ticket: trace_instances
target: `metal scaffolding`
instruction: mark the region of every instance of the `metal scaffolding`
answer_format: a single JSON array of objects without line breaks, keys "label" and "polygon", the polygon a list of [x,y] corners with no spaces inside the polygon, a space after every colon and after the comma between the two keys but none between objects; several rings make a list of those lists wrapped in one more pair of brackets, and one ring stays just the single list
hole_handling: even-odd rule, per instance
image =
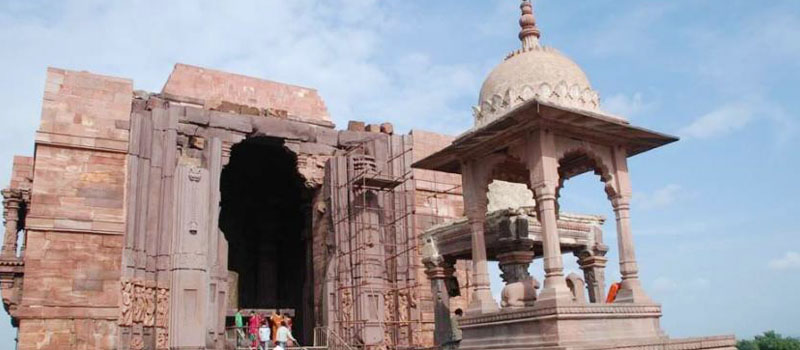
[{"label": "metal scaffolding", "polygon": [[437,182],[437,174],[430,171],[424,179],[413,176],[418,170],[412,170],[413,154],[411,136],[399,136],[395,135],[362,143],[349,148],[344,155],[334,157],[329,164],[329,177],[335,250],[333,258],[335,280],[329,286],[336,290],[327,297],[332,298],[329,326],[351,347],[366,349],[418,349],[431,346],[423,338],[423,332],[432,332],[433,320],[426,319],[422,311],[430,306],[429,287],[419,255],[418,234],[431,226],[449,221],[463,214],[460,209],[455,212],[439,213],[439,201],[448,196],[451,201],[461,202],[460,184]]}]

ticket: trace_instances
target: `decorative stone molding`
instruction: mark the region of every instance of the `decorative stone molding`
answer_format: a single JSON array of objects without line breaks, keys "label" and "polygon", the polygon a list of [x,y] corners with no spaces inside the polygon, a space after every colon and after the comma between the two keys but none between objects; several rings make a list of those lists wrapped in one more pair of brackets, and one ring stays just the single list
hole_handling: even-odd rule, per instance
[{"label": "decorative stone molding", "polygon": [[569,317],[580,316],[590,317],[599,316],[610,316],[614,315],[644,317],[661,317],[661,305],[645,305],[589,304],[587,305],[563,306],[537,308],[539,307],[528,308],[517,311],[505,311],[498,313],[473,317],[466,317],[461,322],[461,326],[477,325],[489,323],[540,317],[550,317],[554,315],[562,316],[569,315]]},{"label": "decorative stone molding", "polygon": [[[120,282],[121,289],[120,306],[120,315],[117,322],[120,327],[134,327],[138,325],[145,327],[155,327],[155,335],[156,349],[165,350],[169,348],[169,334],[168,330],[169,320],[169,289],[156,287],[154,281],[131,280],[123,278]],[[145,345],[141,334],[133,333],[130,344],[131,349],[144,349]]]},{"label": "decorative stone molding", "polygon": [[562,106],[599,112],[599,94],[588,86],[583,86],[575,83],[571,84],[563,80],[553,85],[547,82],[543,82],[537,85],[526,84],[516,88],[509,88],[500,94],[494,94],[490,98],[480,101],[480,105],[472,107],[476,127],[480,127],[488,124],[527,101],[535,100],[552,103]]},{"label": "decorative stone molding", "polygon": [[120,316],[117,323],[121,326],[131,326],[133,323],[133,297],[134,299],[133,283],[131,280],[120,280],[121,286],[120,309]]}]

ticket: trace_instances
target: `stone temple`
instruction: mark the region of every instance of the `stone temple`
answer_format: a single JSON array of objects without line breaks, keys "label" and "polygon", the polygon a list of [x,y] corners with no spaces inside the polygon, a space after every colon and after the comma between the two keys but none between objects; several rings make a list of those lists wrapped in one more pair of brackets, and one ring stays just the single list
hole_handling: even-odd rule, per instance
[{"label": "stone temple", "polygon": [[[457,137],[419,130],[397,135],[390,123],[366,125],[355,121],[337,131],[321,97],[312,89],[177,63],[160,92],[134,91],[130,79],[52,68],[47,71],[40,125],[35,137],[33,157],[15,156],[10,184],[3,191],[5,232],[0,261],[0,285],[4,307],[18,331],[18,349],[233,349],[232,314],[238,309],[270,312],[277,309],[294,316],[293,331],[303,345],[325,348],[379,350],[431,349],[451,340],[450,317],[457,307],[467,311],[461,322],[464,349],[734,349],[733,336],[670,339],[660,327],[661,308],[639,283],[629,212],[628,157],[678,140],[673,137],[634,126],[600,109],[599,96],[580,67],[555,49],[542,46],[530,2],[521,2],[521,48],[513,52],[487,77],[474,110],[474,127]],[[599,175],[616,215],[620,276],[605,276],[607,245],[603,244],[602,216],[560,213],[557,197],[565,179],[590,171]],[[506,283],[500,302],[490,295],[487,261],[498,261]],[[564,276],[563,253],[572,253],[582,271]],[[527,272],[533,259],[544,260],[545,279],[539,282]],[[606,290],[615,280],[622,280],[616,299],[607,303]]]}]

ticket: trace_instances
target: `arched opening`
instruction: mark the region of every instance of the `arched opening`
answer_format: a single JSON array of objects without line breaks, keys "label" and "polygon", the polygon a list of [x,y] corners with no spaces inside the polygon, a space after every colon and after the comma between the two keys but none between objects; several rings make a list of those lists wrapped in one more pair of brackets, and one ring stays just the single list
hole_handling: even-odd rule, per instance
[{"label": "arched opening", "polygon": [[[597,256],[602,256],[612,261],[618,260],[617,250],[608,248],[616,245],[615,225],[613,208],[609,199],[614,196],[616,191],[612,183],[612,173],[608,164],[601,155],[582,149],[577,149],[565,153],[559,159],[558,163],[559,185],[557,191],[557,206],[559,219],[567,219],[567,216],[580,217],[582,221],[591,221],[591,217],[597,215],[602,216],[602,244],[586,247],[585,252],[580,249],[569,252],[563,252],[564,272],[565,278],[574,273],[582,278],[587,296],[599,303],[605,302],[606,295],[611,284],[620,280],[617,264],[609,263],[605,264],[603,268],[581,268],[581,258],[586,259],[588,255]],[[572,283],[574,288],[576,280],[567,283]]]},{"label": "arched opening", "polygon": [[220,182],[221,196],[221,210],[219,224],[229,243],[228,269],[238,274],[236,305],[229,305],[229,309],[235,308],[260,310],[265,313],[280,308],[285,314],[288,308],[294,312],[292,332],[303,344],[307,344],[313,331],[313,296],[310,204],[313,192],[305,187],[303,179],[297,170],[297,160],[295,155],[284,148],[282,140],[264,137],[248,139],[232,147],[229,164],[223,169]]}]

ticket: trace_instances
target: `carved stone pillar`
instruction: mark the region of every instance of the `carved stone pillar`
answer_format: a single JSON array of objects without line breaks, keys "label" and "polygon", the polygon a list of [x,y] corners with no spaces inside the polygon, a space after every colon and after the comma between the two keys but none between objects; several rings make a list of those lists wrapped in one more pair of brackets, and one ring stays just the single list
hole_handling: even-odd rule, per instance
[{"label": "carved stone pillar", "polygon": [[21,198],[19,191],[8,189],[2,190],[4,211],[5,231],[2,250],[0,256],[5,257],[11,257],[16,258],[17,244],[19,228],[19,213]]},{"label": "carved stone pillar", "polygon": [[539,302],[544,303],[572,303],[572,295],[567,286],[563,271],[563,263],[557,226],[556,189],[559,183],[558,166],[554,137],[550,131],[541,129],[532,132],[528,139],[527,152],[527,166],[530,173],[530,186],[534,193],[536,202],[537,216],[541,224],[542,230],[543,260],[545,275],[544,286],[539,296]]},{"label": "carved stone pillar", "polygon": [[630,227],[630,202],[629,197],[620,196],[611,200],[615,214],[617,226],[617,235],[620,272],[622,280],[620,289],[614,302],[625,303],[652,303],[652,300],[645,294],[638,276],[638,266],[636,260],[632,235]]},{"label": "carved stone pillar", "polygon": [[539,299],[543,301],[555,300],[556,301],[571,301],[572,297],[567,285],[563,272],[563,262],[557,226],[555,188],[551,187],[540,187],[535,190],[538,215],[542,229],[543,261],[545,273],[544,287],[540,295]]},{"label": "carved stone pillar", "polygon": [[528,269],[534,255],[533,250],[522,250],[498,254],[499,266],[502,272],[501,276],[506,284],[502,291],[502,296],[501,307],[506,308],[520,308],[533,306],[536,299],[536,291],[539,287],[539,283],[529,274]]},{"label": "carved stone pillar", "polygon": [[487,194],[489,181],[485,164],[479,164],[473,160],[462,164],[462,179],[465,209],[471,230],[472,236],[473,289],[474,293],[469,305],[467,312],[471,314],[480,314],[494,312],[499,309],[497,303],[491,295],[488,270],[484,228],[488,202]]},{"label": "carved stone pillar", "polygon": [[455,270],[452,262],[448,262],[440,256],[434,256],[434,257],[423,259],[423,262],[426,268],[425,272],[431,283],[431,290],[433,299],[435,320],[434,345],[440,346],[452,340],[452,335],[450,306],[448,290],[446,280],[452,277]]},{"label": "carved stone pillar", "polygon": [[588,252],[586,252],[579,255],[578,263],[584,274],[584,279],[588,289],[589,299],[591,303],[603,303],[605,300],[605,281],[604,272],[607,260],[604,256],[594,255]]}]

